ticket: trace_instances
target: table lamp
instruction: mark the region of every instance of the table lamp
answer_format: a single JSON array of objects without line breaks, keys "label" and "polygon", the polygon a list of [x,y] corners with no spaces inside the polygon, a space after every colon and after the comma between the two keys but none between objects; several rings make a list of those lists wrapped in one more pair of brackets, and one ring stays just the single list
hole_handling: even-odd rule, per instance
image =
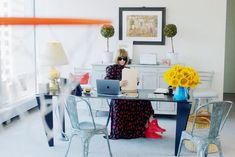
[{"label": "table lamp", "polygon": [[51,81],[49,84],[49,91],[59,91],[59,85],[58,80],[60,77],[60,73],[58,69],[56,69],[56,66],[63,65],[64,65],[68,64],[68,60],[65,53],[61,43],[58,41],[51,41],[47,43],[46,48],[43,59],[43,65],[51,66],[51,68],[49,72],[49,78]]}]

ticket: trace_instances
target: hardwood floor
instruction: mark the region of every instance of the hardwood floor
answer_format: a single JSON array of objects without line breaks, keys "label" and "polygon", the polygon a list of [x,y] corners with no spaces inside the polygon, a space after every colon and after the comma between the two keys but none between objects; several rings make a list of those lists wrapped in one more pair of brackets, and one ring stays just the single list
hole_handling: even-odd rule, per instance
[{"label": "hardwood floor", "polygon": [[233,112],[235,112],[235,106],[234,108],[235,102],[235,93],[224,93],[223,98],[224,100],[228,100],[233,102],[233,106],[231,110]]},{"label": "hardwood floor", "polygon": [[223,97],[224,95],[224,100],[229,100],[233,101],[234,104],[235,102],[235,93],[224,93]]}]

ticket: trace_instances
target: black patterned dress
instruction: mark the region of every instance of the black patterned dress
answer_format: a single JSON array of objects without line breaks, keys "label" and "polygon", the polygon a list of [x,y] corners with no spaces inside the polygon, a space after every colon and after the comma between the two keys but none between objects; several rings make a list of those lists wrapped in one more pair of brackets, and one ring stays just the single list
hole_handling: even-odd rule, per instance
[{"label": "black patterned dress", "polygon": [[[142,100],[132,100],[114,99],[116,100],[111,100],[110,108],[111,126],[111,132],[109,138],[112,139],[118,139],[122,138],[127,139],[142,137],[144,137],[145,126],[150,116],[154,114],[150,101]],[[111,65],[106,68],[106,75],[105,79],[108,79],[121,80],[122,76],[122,70],[124,66],[116,64],[115,65]]]}]

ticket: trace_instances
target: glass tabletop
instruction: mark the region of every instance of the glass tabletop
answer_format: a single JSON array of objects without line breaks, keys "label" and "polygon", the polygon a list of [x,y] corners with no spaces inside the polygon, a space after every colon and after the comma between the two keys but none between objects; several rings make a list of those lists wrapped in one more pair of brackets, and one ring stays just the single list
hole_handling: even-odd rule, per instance
[{"label": "glass tabletop", "polygon": [[113,95],[99,94],[98,95],[96,91],[93,91],[89,94],[82,93],[84,94],[80,97],[93,98],[97,98],[118,99],[122,99],[139,100],[145,100],[156,101],[171,102],[175,102],[173,98],[173,96],[162,94],[154,94],[154,90],[142,89],[138,89],[138,92],[136,93],[125,93],[117,95]]}]

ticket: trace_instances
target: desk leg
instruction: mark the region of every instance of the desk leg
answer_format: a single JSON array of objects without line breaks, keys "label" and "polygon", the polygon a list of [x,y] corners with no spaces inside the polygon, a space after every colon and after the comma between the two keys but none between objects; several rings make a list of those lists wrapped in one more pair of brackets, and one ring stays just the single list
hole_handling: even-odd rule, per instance
[{"label": "desk leg", "polygon": [[49,146],[52,147],[54,146],[54,142],[53,127],[53,113],[52,100],[52,96],[43,96],[43,100],[41,100],[39,96],[36,97],[38,105],[38,106],[40,110],[41,116],[45,131],[47,137],[48,143]]},{"label": "desk leg", "polygon": [[175,146],[175,154],[173,155],[177,156],[178,149],[181,137],[181,135],[182,131],[186,129],[187,123],[191,108],[191,103],[185,102],[177,102],[177,110],[176,125]]},{"label": "desk leg", "polygon": [[111,108],[111,104],[109,103],[112,103],[107,100],[109,99],[106,99],[106,101],[109,107],[109,111],[108,116],[106,123],[106,126],[107,128],[110,120],[110,118],[111,114],[110,116]]},{"label": "desk leg", "polygon": [[65,135],[65,117],[64,104],[60,102],[58,102],[59,106],[58,107],[59,111],[59,115],[61,128],[60,127],[61,131],[60,129],[61,133],[61,140],[67,141],[68,140],[66,136]]}]

